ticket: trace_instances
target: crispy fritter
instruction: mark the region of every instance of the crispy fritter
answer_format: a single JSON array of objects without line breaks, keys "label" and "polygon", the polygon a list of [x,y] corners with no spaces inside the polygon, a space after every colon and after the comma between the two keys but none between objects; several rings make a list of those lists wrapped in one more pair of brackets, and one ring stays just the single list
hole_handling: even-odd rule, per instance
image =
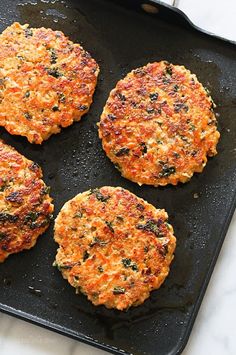
[{"label": "crispy fritter", "polygon": [[22,26],[18,23],[14,23],[0,35],[0,126],[4,126],[11,134],[26,136],[29,142],[38,144],[47,139],[53,134],[59,133],[62,127],[66,127],[79,120],[90,108],[99,70],[97,63],[81,46],[70,41],[62,32],[44,28],[29,28],[27,24]]},{"label": "crispy fritter", "polygon": [[174,65],[163,61],[153,63],[134,70],[117,83],[116,87],[111,92],[102,114],[99,126],[99,135],[102,140],[103,148],[108,156],[124,177],[140,184],[161,185],[183,183],[189,180],[195,172],[201,172],[206,164],[208,156],[217,155],[216,146],[220,136],[217,127],[216,117],[213,112],[214,103],[206,90],[193,74],[183,66]]},{"label": "crispy fritter", "polygon": [[173,234],[173,227],[167,223],[167,213],[163,210],[158,209],[125,189],[118,187],[103,187],[79,194],[74,198],[66,203],[57,217],[55,224],[55,233],[54,237],[59,246],[54,265],[58,267],[62,274],[77,291],[85,294],[94,305],[104,305],[108,308],[115,308],[119,310],[124,310],[143,303],[150,295],[150,291],[159,288],[169,273],[169,266],[173,258],[176,240]]},{"label": "crispy fritter", "polygon": [[27,159],[19,153],[13,148],[5,144],[0,139],[0,262],[3,262],[10,254],[19,252],[25,249],[29,249],[34,246],[38,237],[48,228],[52,215],[53,209],[52,200],[49,195],[49,189],[42,180],[42,173],[40,167],[35,163]]}]

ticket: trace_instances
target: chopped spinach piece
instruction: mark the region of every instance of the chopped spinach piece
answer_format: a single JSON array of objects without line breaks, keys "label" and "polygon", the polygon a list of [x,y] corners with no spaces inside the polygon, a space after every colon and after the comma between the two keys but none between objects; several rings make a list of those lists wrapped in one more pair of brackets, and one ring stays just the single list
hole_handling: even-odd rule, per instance
[{"label": "chopped spinach piece", "polygon": [[147,152],[147,147],[145,143],[146,142],[142,142],[140,145],[141,146],[141,150],[142,154],[146,154]]},{"label": "chopped spinach piece", "polygon": [[162,166],[162,170],[161,171],[158,175],[158,177],[162,178],[163,177],[167,177],[175,173],[176,171],[175,167],[173,166],[169,166],[165,164],[165,165]]},{"label": "chopped spinach piece", "polygon": [[124,258],[123,260],[122,258],[122,262],[125,268],[129,268],[129,267],[134,271],[138,271],[138,268],[136,263],[131,261],[132,260],[128,258]]},{"label": "chopped spinach piece", "polygon": [[0,233],[0,242],[7,238],[7,235],[5,233],[1,232]]},{"label": "chopped spinach piece", "polygon": [[86,261],[89,257],[90,255],[86,250],[83,254],[83,261]]},{"label": "chopped spinach piece", "polygon": [[114,230],[112,226],[112,223],[108,221],[105,222],[107,226],[111,231],[113,234],[114,232]]},{"label": "chopped spinach piece", "polygon": [[58,58],[56,51],[54,48],[50,48],[51,61],[50,59],[51,64],[56,64],[56,62]]},{"label": "chopped spinach piece", "polygon": [[99,190],[100,189],[95,189],[90,193],[94,193],[97,199],[98,200],[104,202],[105,202],[110,199],[110,196],[106,196],[102,194]]},{"label": "chopped spinach piece", "polygon": [[35,172],[40,169],[40,166],[35,162],[33,162],[29,167],[29,169]]},{"label": "chopped spinach piece", "polygon": [[64,93],[59,93],[58,95],[58,99],[59,103],[65,103],[66,99],[66,97]]},{"label": "chopped spinach piece", "polygon": [[6,182],[3,178],[2,181],[2,185],[0,187],[0,192],[6,191],[5,190],[7,187],[7,180]]},{"label": "chopped spinach piece", "polygon": [[108,114],[108,116],[107,116],[110,120],[114,121],[116,118],[116,116],[112,114]]},{"label": "chopped spinach piece", "polygon": [[140,203],[139,202],[136,206],[136,208],[140,211],[142,211],[146,208]]},{"label": "chopped spinach piece", "polygon": [[105,246],[108,242],[98,239],[100,238],[95,237],[94,240],[90,245],[90,247],[92,247],[97,244],[101,246]]},{"label": "chopped spinach piece", "polygon": [[104,270],[102,266],[98,266],[98,270],[101,274],[102,272],[103,274]]},{"label": "chopped spinach piece", "polygon": [[26,28],[25,30],[24,28],[25,37],[27,38],[33,36],[33,32],[32,29]]},{"label": "chopped spinach piece", "polygon": [[160,227],[162,221],[160,220],[154,220],[150,219],[144,224],[140,224],[136,225],[136,228],[142,230],[148,231],[153,233],[157,236],[160,237],[161,233],[160,232],[159,226]]},{"label": "chopped spinach piece", "polygon": [[58,78],[62,76],[63,74],[57,69],[59,68],[49,68],[48,70],[47,68],[47,73],[52,76],[56,78]]},{"label": "chopped spinach piece", "polygon": [[7,222],[12,223],[16,222],[19,218],[18,216],[9,214],[4,212],[0,212],[0,222]]},{"label": "chopped spinach piece", "polygon": [[126,155],[128,155],[130,150],[129,148],[124,147],[122,148],[115,153],[116,156],[119,157]]},{"label": "chopped spinach piece", "polygon": [[176,93],[179,89],[179,87],[176,83],[173,88]]},{"label": "chopped spinach piece", "polygon": [[172,68],[169,64],[166,68],[166,74],[169,74],[167,75],[172,76],[173,72]]},{"label": "chopped spinach piece", "polygon": [[150,100],[152,101],[156,101],[157,100],[159,95],[157,94],[159,93],[151,93],[149,96]]},{"label": "chopped spinach piece", "polygon": [[29,98],[30,94],[30,92],[31,91],[27,90],[24,95],[24,98]]},{"label": "chopped spinach piece", "polygon": [[28,112],[25,112],[24,115],[27,120],[31,120],[32,119],[32,115]]},{"label": "chopped spinach piece", "polygon": [[79,105],[78,108],[80,111],[84,111],[88,109],[88,106],[86,105]]},{"label": "chopped spinach piece", "polygon": [[147,113],[151,114],[154,113],[154,108],[148,108],[146,109]]},{"label": "chopped spinach piece", "polygon": [[82,212],[78,211],[73,217],[74,218],[82,218],[83,215]]},{"label": "chopped spinach piece", "polygon": [[115,287],[114,286],[113,293],[114,295],[125,294],[126,289],[119,286]]},{"label": "chopped spinach piece", "polygon": [[185,103],[178,103],[174,104],[174,109],[175,113],[178,113],[182,110],[186,112],[188,112],[189,108]]},{"label": "chopped spinach piece", "polygon": [[32,211],[28,213],[25,217],[25,222],[35,222],[37,219],[39,215],[39,213],[34,211]]},{"label": "chopped spinach piece", "polygon": [[55,111],[59,111],[59,107],[56,105],[55,104],[52,108],[52,111],[57,112]]},{"label": "chopped spinach piece", "polygon": [[20,192],[18,191],[14,191],[10,193],[6,198],[6,200],[10,202],[15,203],[21,204],[23,201],[23,199]]},{"label": "chopped spinach piece", "polygon": [[126,101],[126,99],[125,95],[124,95],[120,93],[117,94],[117,95],[120,100],[122,101]]},{"label": "chopped spinach piece", "polygon": [[41,191],[42,194],[44,195],[49,194],[50,190],[50,186],[45,186]]}]

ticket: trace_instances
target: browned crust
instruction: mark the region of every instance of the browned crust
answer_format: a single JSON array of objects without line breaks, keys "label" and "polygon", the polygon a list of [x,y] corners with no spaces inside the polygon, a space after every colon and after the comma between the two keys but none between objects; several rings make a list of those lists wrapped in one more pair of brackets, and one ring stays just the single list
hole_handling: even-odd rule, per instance
[{"label": "browned crust", "polygon": [[79,120],[89,110],[96,85],[99,68],[96,62],[81,46],[70,41],[62,32],[44,28],[30,28],[26,25],[14,23],[3,32],[0,37],[0,126],[4,126],[11,134],[26,136],[29,142],[38,144],[47,139],[53,134],[60,132],[61,127],[66,127]]},{"label": "browned crust", "polygon": [[48,227],[52,216],[53,208],[52,200],[48,193],[48,189],[42,179],[42,172],[39,166],[18,153],[15,149],[5,144],[0,139],[0,262],[3,262],[10,254],[19,252],[25,249],[29,249],[35,245],[37,239]]},{"label": "browned crust", "polygon": [[193,74],[183,66],[174,65],[163,61],[149,64],[141,68],[134,70],[117,83],[116,87],[112,90],[102,113],[99,128],[99,135],[102,140],[103,148],[107,155],[121,172],[123,176],[139,184],[162,185],[171,184],[175,185],[179,182],[187,182],[195,172],[201,172],[206,164],[208,156],[212,156],[217,153],[216,148],[220,135],[217,129],[215,116],[213,112],[214,103],[208,93]]},{"label": "browned crust", "polygon": [[61,270],[62,274],[76,290],[85,294],[94,305],[104,305],[108,308],[114,308],[121,310],[143,303],[145,299],[149,297],[151,291],[160,287],[169,272],[169,266],[173,258],[176,240],[173,234],[173,227],[167,223],[167,214],[164,210],[160,210],[138,197],[123,188],[107,186],[80,194],[65,204],[56,219],[54,239],[60,245],[56,257],[55,265]]}]

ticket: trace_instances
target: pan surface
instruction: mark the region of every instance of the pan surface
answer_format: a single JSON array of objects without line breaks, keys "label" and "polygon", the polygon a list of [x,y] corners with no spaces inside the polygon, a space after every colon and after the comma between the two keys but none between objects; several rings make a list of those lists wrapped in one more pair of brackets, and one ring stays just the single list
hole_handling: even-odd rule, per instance
[{"label": "pan surface", "polygon": [[[0,127],[0,137],[27,157],[39,163],[43,169],[45,181],[50,186],[55,205],[55,216],[66,201],[80,192],[103,185],[122,186],[156,206],[167,210],[177,238],[177,248],[169,277],[159,291],[152,292],[151,297],[142,305],[124,312],[95,307],[82,295],[77,295],[52,265],[57,247],[53,240],[53,223],[47,232],[40,238],[33,249],[10,257],[0,268],[0,308],[4,311],[114,353],[123,354],[175,354],[181,352],[187,340],[223,241],[235,207],[236,177],[236,49],[234,45],[199,32],[187,25],[179,14],[160,6],[158,14],[148,15],[142,10],[140,1],[107,1],[103,0],[53,1],[33,1],[2,0],[0,4],[0,31],[13,22],[28,23],[33,27],[48,27],[61,30],[75,42],[81,43],[99,63],[101,71],[93,103],[89,112],[82,120],[52,137],[40,146],[29,144],[25,138],[10,135]],[[202,174],[196,174],[188,184],[158,188],[147,186],[141,187],[123,178],[103,152],[96,125],[110,91],[119,79],[123,77],[132,69],[150,62],[164,60],[184,65],[198,76],[199,80],[209,89],[216,104],[221,137],[218,147],[218,155],[209,161]]]}]

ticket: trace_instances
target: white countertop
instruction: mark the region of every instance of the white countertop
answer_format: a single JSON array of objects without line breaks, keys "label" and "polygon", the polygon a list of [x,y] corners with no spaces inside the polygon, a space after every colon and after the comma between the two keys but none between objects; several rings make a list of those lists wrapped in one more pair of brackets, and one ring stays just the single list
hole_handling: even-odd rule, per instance
[{"label": "white countertop", "polygon": [[[236,311],[236,279],[235,275],[236,267],[236,213],[232,221],[214,271],[191,335],[183,355],[236,355],[236,343],[235,339],[236,333],[235,327]],[[4,314],[0,314],[0,355],[7,355],[101,355],[107,353],[66,337],[19,320]],[[209,31],[217,34],[223,37],[236,41],[236,28],[235,24],[236,12],[236,0],[225,0],[222,2],[219,0],[178,0],[174,3],[187,14],[195,24]],[[173,0],[161,0],[171,5]]]}]

